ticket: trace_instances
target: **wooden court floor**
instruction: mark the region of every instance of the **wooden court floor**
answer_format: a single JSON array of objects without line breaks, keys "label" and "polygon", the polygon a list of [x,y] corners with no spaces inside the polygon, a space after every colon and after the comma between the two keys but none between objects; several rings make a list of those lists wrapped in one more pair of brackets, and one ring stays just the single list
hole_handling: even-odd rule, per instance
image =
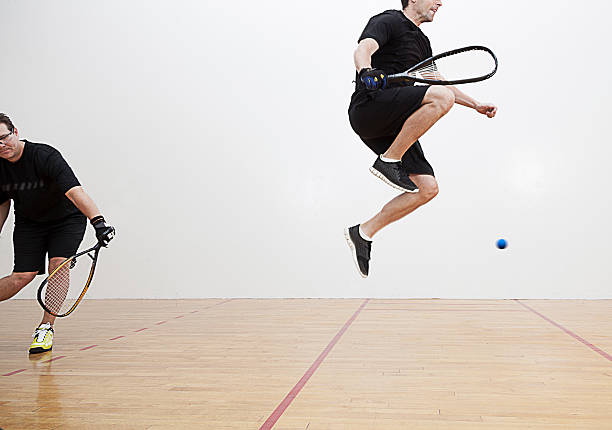
[{"label": "wooden court floor", "polygon": [[484,429],[507,430],[612,429],[612,301],[474,300],[244,299],[211,299],[207,300],[95,300],[86,302],[71,317],[57,321],[54,351],[41,356],[28,357],[27,346],[41,312],[32,300],[13,300],[0,304],[0,429],[124,429],[307,430]]}]

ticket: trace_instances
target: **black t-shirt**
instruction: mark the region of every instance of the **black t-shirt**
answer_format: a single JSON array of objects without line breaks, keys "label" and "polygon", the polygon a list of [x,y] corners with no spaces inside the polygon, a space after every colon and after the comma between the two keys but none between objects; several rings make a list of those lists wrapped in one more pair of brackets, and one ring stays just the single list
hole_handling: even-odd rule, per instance
[{"label": "black t-shirt", "polygon": [[388,10],[371,18],[357,42],[367,38],[375,39],[380,48],[372,55],[372,67],[380,69],[389,74],[403,72],[420,62],[432,56],[432,51],[429,39],[418,27],[399,10]]},{"label": "black t-shirt", "polygon": [[55,221],[80,212],[76,207],[65,195],[67,191],[80,184],[72,170],[62,156],[59,151],[49,145],[24,141],[25,145],[21,158],[14,163],[4,159],[0,159],[0,205],[11,198],[14,202],[16,222],[26,221],[41,222]]}]

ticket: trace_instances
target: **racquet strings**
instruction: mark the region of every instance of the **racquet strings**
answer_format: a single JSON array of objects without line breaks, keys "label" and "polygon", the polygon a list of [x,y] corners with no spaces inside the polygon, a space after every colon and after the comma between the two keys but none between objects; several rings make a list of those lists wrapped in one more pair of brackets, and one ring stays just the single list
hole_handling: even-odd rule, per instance
[{"label": "racquet strings", "polygon": [[410,77],[435,81],[454,81],[478,78],[487,75],[495,70],[495,60],[488,52],[481,50],[470,50],[443,57],[425,65],[416,70],[409,73]]},{"label": "racquet strings", "polygon": [[92,267],[93,259],[88,253],[75,258],[73,257],[66,261],[53,273],[49,276],[46,284],[42,292],[42,296],[46,307],[53,315],[61,315],[65,314],[73,308],[78,302],[82,293],[89,286],[90,274]]}]

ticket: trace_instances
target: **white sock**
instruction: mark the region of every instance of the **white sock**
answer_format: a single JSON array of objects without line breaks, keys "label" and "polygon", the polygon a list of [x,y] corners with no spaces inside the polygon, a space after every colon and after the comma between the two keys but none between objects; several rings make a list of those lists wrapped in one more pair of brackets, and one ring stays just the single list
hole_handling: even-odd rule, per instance
[{"label": "white sock", "polygon": [[372,241],[372,238],[365,234],[360,225],[359,229],[359,233],[362,238],[368,241]]},{"label": "white sock", "polygon": [[397,159],[393,159],[387,158],[381,155],[380,154],[380,159],[384,162],[386,162],[391,163],[400,161],[402,160]]}]

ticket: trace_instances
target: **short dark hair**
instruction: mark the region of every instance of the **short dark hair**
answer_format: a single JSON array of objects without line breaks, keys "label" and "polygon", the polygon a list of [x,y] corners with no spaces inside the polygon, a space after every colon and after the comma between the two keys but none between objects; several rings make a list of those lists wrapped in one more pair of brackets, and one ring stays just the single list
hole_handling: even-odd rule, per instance
[{"label": "short dark hair", "polygon": [[402,9],[406,9],[407,5],[408,7],[409,1],[410,0],[401,0],[402,5]]},{"label": "short dark hair", "polygon": [[0,113],[0,123],[5,124],[10,132],[13,132],[15,128],[10,118],[6,114],[2,113]]}]

